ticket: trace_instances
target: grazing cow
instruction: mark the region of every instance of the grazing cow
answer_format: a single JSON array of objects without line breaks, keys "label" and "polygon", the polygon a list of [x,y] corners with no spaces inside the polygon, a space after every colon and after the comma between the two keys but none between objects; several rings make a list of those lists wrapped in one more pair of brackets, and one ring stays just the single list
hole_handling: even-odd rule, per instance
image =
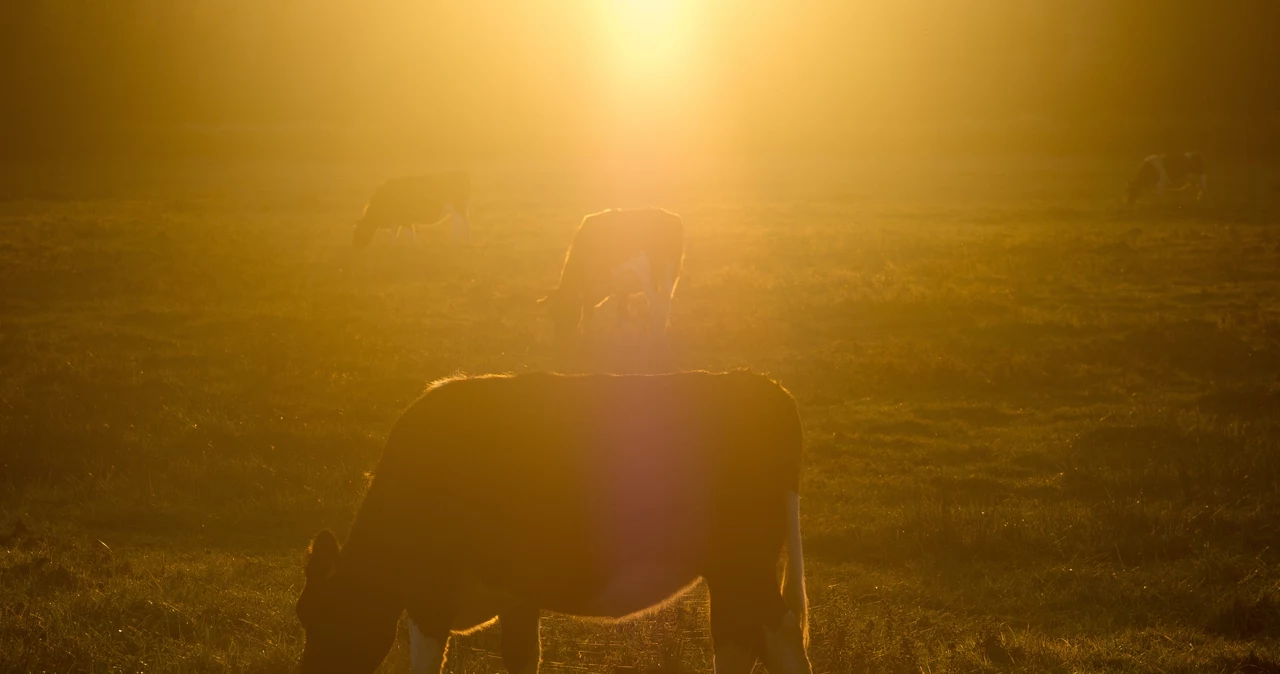
[{"label": "grazing cow", "polygon": [[416,243],[416,224],[432,224],[447,216],[453,223],[454,240],[464,241],[469,239],[470,178],[464,172],[449,172],[434,175],[394,178],[380,185],[371,197],[354,229],[353,243],[358,247],[367,247],[378,229],[395,229],[398,240],[402,229],[408,227]]},{"label": "grazing cow", "polygon": [[[801,422],[792,396],[767,377],[741,371],[722,374],[695,372],[658,375],[579,375],[533,374],[450,379],[432,386],[396,423],[344,547],[327,529],[314,537],[305,566],[306,582],[295,609],[306,634],[301,672],[374,672],[392,646],[401,612],[409,612],[413,672],[439,674],[450,634],[468,632],[501,620],[501,657],[511,674],[536,674],[540,660],[539,611],[616,620],[655,608],[704,578],[709,590],[716,674],[748,674],[761,658],[772,674],[811,674],[806,654],[807,614],[799,524],[798,484],[802,444]],[[787,553],[780,592],[775,564],[784,546]]]},{"label": "grazing cow", "polygon": [[619,320],[626,320],[628,295],[642,291],[649,302],[649,330],[665,331],[668,323],[670,304],[681,270],[684,255],[683,226],[680,216],[659,208],[629,210],[609,210],[588,215],[583,220],[566,255],[558,287],[538,301],[548,308],[557,336],[576,333],[591,311],[612,296],[617,301]]},{"label": "grazing cow", "polygon": [[1135,178],[1130,181],[1128,188],[1127,203],[1132,204],[1145,193],[1153,191],[1161,198],[1167,190],[1182,190],[1193,186],[1197,187],[1197,199],[1202,198],[1207,191],[1207,173],[1203,157],[1198,152],[1188,152],[1181,154],[1157,154],[1148,156],[1143,162]]}]

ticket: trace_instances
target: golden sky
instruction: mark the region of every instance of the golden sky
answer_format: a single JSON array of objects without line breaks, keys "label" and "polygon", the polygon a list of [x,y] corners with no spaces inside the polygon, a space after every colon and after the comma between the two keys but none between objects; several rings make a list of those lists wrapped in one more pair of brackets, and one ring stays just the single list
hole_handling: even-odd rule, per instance
[{"label": "golden sky", "polygon": [[846,148],[903,137],[925,145],[957,131],[996,138],[1034,128],[1045,134],[1100,132],[1104,137],[1120,120],[1157,117],[1183,120],[1273,116],[1280,96],[1274,83],[1280,52],[1270,34],[1280,22],[1280,3],[1258,0],[1217,3],[1171,0],[545,0],[181,0],[86,3],[75,0],[0,3],[0,85],[12,94],[0,108],[4,129],[16,137],[104,128],[252,128],[324,133],[464,150],[659,153],[672,146],[684,150]]}]

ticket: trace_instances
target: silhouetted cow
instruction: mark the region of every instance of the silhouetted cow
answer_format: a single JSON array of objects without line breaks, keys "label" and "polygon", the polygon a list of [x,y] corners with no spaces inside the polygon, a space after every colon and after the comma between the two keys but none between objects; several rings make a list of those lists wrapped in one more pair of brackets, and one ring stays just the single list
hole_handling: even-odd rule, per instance
[{"label": "silhouetted cow", "polygon": [[584,218],[567,253],[558,286],[538,302],[549,310],[557,336],[575,333],[591,311],[612,296],[617,301],[620,321],[626,317],[628,295],[643,291],[649,303],[649,329],[661,332],[667,328],[671,300],[680,276],[684,253],[683,226],[679,215],[657,208],[629,210],[610,210],[588,215]]},{"label": "silhouetted cow", "polygon": [[1163,196],[1167,190],[1182,190],[1195,185],[1197,189],[1196,199],[1202,198],[1207,192],[1207,172],[1203,158],[1198,152],[1189,152],[1181,154],[1158,154],[1147,156],[1140,167],[1138,173],[1128,186],[1127,201],[1130,205],[1144,194],[1153,191],[1159,196]]},{"label": "silhouetted cow", "polygon": [[[748,674],[760,658],[774,674],[809,674],[805,650],[807,614],[799,524],[798,484],[802,445],[801,423],[791,395],[768,378],[746,372],[686,373],[645,376],[534,374],[451,379],[435,384],[397,421],[344,547],[327,529],[314,538],[306,564],[306,582],[296,609],[306,634],[302,672],[373,672],[389,652],[403,610],[410,615],[413,671],[439,674],[450,635],[502,621],[502,659],[512,674],[534,674],[540,661],[539,611],[619,620],[662,604],[703,578],[709,587],[716,674]],[[788,553],[780,592],[775,565],[783,546]]]},{"label": "silhouetted cow", "polygon": [[395,229],[398,239],[402,229],[408,227],[416,242],[416,224],[433,224],[447,216],[452,220],[454,240],[467,241],[470,235],[469,215],[470,193],[470,178],[464,172],[449,172],[434,175],[396,178],[389,180],[378,187],[365,207],[364,212],[354,229],[353,243],[358,247],[368,246],[378,229]]}]

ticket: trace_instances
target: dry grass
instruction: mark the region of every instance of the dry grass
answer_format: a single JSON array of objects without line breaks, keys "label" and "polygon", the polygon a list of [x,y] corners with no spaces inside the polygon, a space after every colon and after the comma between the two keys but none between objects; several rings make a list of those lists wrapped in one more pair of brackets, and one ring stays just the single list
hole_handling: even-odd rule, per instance
[{"label": "dry grass", "polygon": [[[460,371],[720,369],[745,365],[773,374],[797,395],[807,427],[804,521],[814,625],[812,656],[818,672],[1280,671],[1280,490],[1280,248],[1274,170],[1223,162],[1211,202],[1118,208],[1127,159],[1028,159],[753,167],[728,177],[684,176],[629,185],[575,170],[476,168],[475,243],[452,248],[443,230],[425,235],[419,247],[380,241],[361,255],[349,249],[349,229],[370,187],[404,167],[253,164],[132,168],[8,166],[0,179],[0,525],[23,519],[32,531],[0,538],[0,671],[279,671],[297,660],[302,637],[293,615],[306,539],[320,526],[346,527],[389,425],[428,380]],[[606,206],[658,203],[685,215],[689,250],[668,348],[645,347],[634,335],[609,333],[607,310],[592,343],[571,353],[553,350],[534,301],[554,279],[564,246],[581,214]],[[709,672],[705,606],[698,595],[637,622],[613,627],[548,616],[542,628],[547,672]],[[450,672],[501,672],[493,632],[455,640]],[[404,635],[384,670],[406,671]]]}]

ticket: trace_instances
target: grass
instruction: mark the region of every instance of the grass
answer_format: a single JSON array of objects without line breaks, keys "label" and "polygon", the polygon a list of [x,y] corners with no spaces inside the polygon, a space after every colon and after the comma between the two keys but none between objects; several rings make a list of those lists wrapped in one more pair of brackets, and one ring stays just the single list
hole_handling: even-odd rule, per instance
[{"label": "grass", "polygon": [[[813,628],[812,659],[818,672],[1279,672],[1280,659],[1280,256],[1276,169],[1223,161],[1211,200],[1118,208],[1126,157],[896,160],[862,163],[741,165],[730,171],[620,177],[563,167],[476,166],[475,241],[451,247],[443,229],[422,232],[419,246],[379,241],[361,254],[349,249],[349,228],[372,186],[406,166],[235,163],[139,166],[10,165],[0,169],[0,536],[0,671],[279,671],[296,663],[303,637],[293,615],[305,542],[321,526],[346,530],[390,424],[429,380],[461,371],[642,371],[749,366],[777,377],[799,400],[808,435],[803,510]],[[652,348],[629,331],[611,332],[606,310],[588,346],[557,352],[534,301],[551,283],[580,215],[611,204],[658,203],[685,215],[688,254],[667,349]],[[647,618],[617,626],[544,618],[544,672],[674,672],[710,670],[705,597],[697,593]],[[449,672],[501,672],[495,631],[454,640]],[[407,671],[407,637],[402,634],[383,671]]]}]

